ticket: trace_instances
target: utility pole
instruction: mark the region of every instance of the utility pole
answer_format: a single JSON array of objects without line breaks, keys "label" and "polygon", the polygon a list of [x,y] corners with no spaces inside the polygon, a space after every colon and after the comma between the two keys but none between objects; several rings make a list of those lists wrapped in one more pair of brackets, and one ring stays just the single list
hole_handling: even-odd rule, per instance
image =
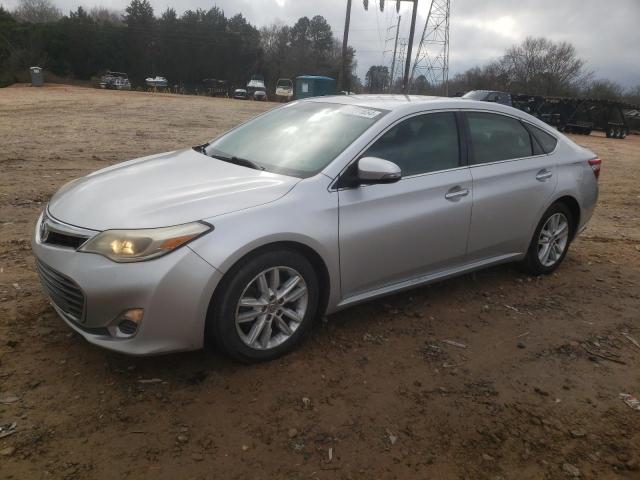
[{"label": "utility pole", "polygon": [[412,17],[411,22],[409,38],[408,42],[407,53],[403,83],[403,93],[408,95],[409,89],[409,76],[410,70],[412,49],[414,37],[415,30],[415,26],[417,14],[418,0],[411,0],[413,3]]},{"label": "utility pole", "polygon": [[395,65],[396,61],[396,55],[398,43],[399,29],[401,18],[401,16],[398,16],[398,20],[397,24],[395,40],[391,70],[391,74],[390,79],[391,77],[390,86],[390,92],[393,88],[393,85]]},{"label": "utility pole", "polygon": [[341,82],[342,90],[349,92],[350,90],[350,82],[351,72],[347,72],[347,63],[346,58],[348,50],[348,39],[350,24],[351,8],[352,0],[347,0],[347,7],[345,21],[345,25],[343,37],[342,54],[342,77]]},{"label": "utility pole", "polygon": [[[409,40],[403,82],[403,93],[408,95],[409,83],[409,77],[411,61],[412,46],[414,37],[416,20],[417,14],[418,0],[396,0],[396,9],[398,12],[401,1],[409,1],[413,2],[412,18],[411,22]],[[348,35],[348,23],[350,18],[351,0],[348,0],[347,11],[347,16],[345,24],[345,34],[343,38],[343,61],[344,63],[346,39]],[[364,4],[365,10],[368,9],[368,0],[365,0]],[[381,0],[380,7],[382,11],[384,4],[384,0]]]}]

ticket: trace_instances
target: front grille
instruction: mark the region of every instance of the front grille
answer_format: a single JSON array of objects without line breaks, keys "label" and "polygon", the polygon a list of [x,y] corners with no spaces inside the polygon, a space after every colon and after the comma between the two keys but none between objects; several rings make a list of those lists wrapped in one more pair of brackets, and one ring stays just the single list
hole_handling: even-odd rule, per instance
[{"label": "front grille", "polygon": [[51,230],[48,234],[46,238],[43,243],[77,249],[87,240],[87,237],[77,236],[73,235],[65,234]]},{"label": "front grille", "polygon": [[83,292],[75,282],[69,278],[56,271],[36,258],[36,266],[43,286],[53,302],[58,308],[78,322],[83,318],[85,300]]}]

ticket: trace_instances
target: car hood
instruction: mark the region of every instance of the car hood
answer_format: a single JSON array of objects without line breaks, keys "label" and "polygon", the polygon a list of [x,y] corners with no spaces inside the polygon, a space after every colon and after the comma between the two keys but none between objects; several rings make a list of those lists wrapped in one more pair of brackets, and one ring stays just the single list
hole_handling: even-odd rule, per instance
[{"label": "car hood", "polygon": [[71,182],[63,187],[53,196],[48,206],[50,215],[61,221],[72,225],[95,230],[164,227],[209,218],[275,201],[286,194],[300,179],[256,170],[211,158],[192,149],[187,149],[142,158],[111,166]]}]

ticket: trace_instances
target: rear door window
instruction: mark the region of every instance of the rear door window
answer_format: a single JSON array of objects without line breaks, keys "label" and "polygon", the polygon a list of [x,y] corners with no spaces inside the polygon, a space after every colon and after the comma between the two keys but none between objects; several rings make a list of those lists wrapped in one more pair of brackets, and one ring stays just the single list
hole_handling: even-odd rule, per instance
[{"label": "rear door window", "polygon": [[471,148],[470,164],[481,164],[527,157],[533,156],[533,149],[529,133],[519,121],[513,118],[498,114],[479,112],[466,112],[469,128]]}]

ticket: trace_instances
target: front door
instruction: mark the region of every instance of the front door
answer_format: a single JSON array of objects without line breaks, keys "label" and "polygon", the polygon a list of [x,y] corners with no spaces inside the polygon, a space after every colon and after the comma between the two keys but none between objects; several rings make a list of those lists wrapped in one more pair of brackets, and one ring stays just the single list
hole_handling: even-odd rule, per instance
[{"label": "front door", "polygon": [[343,299],[462,263],[465,256],[472,201],[472,182],[469,170],[461,161],[456,116],[451,112],[439,112],[414,116],[397,124],[380,137],[361,157],[372,156],[395,162],[401,169],[403,177],[398,183],[361,186],[339,190],[339,225],[341,284]]}]

